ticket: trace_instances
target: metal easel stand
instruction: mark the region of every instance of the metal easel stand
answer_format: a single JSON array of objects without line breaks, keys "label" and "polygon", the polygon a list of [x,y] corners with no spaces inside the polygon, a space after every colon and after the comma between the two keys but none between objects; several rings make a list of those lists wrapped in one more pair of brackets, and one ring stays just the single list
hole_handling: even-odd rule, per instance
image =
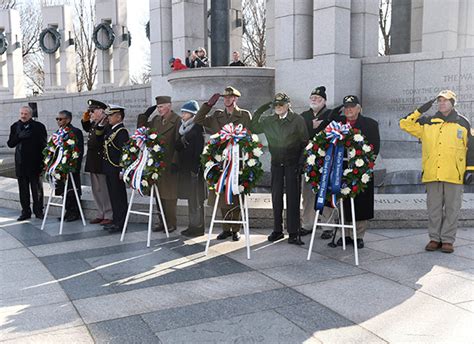
[{"label": "metal easel stand", "polygon": [[343,198],[340,199],[341,217],[340,215],[341,224],[322,223],[318,223],[319,215],[321,210],[317,210],[316,212],[310,244],[307,259],[309,262],[311,255],[317,226],[319,225],[323,226],[341,228],[342,236],[343,250],[347,249],[346,248],[345,235],[345,228],[352,228],[353,234],[354,245],[354,249],[355,265],[358,266],[359,264],[357,242],[357,235],[356,228],[355,213],[354,198],[350,198],[351,204],[351,215],[352,221],[351,225],[345,225],[344,218],[344,211]]},{"label": "metal easel stand", "polygon": [[169,235],[167,223],[165,217],[158,187],[155,185],[153,185],[150,192],[149,201],[149,211],[147,212],[136,211],[132,210],[133,202],[136,191],[137,190],[133,189],[131,194],[127,212],[121,236],[120,241],[123,241],[125,236],[126,231],[130,214],[135,214],[139,215],[148,216],[148,224],[147,243],[147,247],[151,247],[150,246],[152,227],[153,203],[154,194],[156,194],[158,202],[160,212],[163,223],[165,229],[166,237],[169,238]]},{"label": "metal easel stand", "polygon": [[50,206],[54,206],[61,207],[61,211],[60,226],[59,234],[61,235],[63,231],[64,218],[65,212],[67,193],[67,189],[69,180],[71,180],[76,200],[80,213],[83,225],[86,226],[86,224],[82,208],[77,190],[74,179],[70,171],[67,176],[65,183],[64,191],[62,197],[62,203],[55,203],[51,201],[54,195],[55,189],[56,188],[52,187],[49,197],[48,202],[40,230],[44,230],[44,228],[48,214]]},{"label": "metal easel stand", "polygon": [[219,192],[216,197],[211,220],[205,251],[205,255],[207,256],[209,248],[212,232],[214,224],[219,223],[238,224],[242,224],[244,229],[244,233],[246,242],[247,255],[247,259],[250,259],[250,244],[249,221],[247,198],[245,195],[239,194],[239,200],[241,212],[241,216],[242,220],[241,221],[231,220],[216,220],[216,214],[220,196]]}]

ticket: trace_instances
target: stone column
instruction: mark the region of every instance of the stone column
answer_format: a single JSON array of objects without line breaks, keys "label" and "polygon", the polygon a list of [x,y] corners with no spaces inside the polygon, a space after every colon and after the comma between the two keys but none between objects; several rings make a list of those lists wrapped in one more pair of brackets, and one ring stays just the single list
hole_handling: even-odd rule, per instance
[{"label": "stone column", "polygon": [[471,0],[461,0],[460,4],[459,17],[458,42],[458,49],[469,49],[474,48],[474,2]]},{"label": "stone column", "polygon": [[[350,45],[350,56],[355,58],[374,56],[378,56],[379,10],[379,6],[378,1],[368,0],[351,0],[351,4]],[[336,30],[339,30],[340,26],[338,24]]]},{"label": "stone column", "polygon": [[458,28],[460,4],[460,0],[425,0],[423,7],[423,23],[422,46],[422,51],[449,51],[457,49],[458,37]]},{"label": "stone column", "polygon": [[328,0],[326,1],[314,1],[313,22],[313,57],[331,54],[350,55],[351,21],[351,0]]},{"label": "stone column", "polygon": [[273,67],[275,64],[275,0],[266,0],[266,67]]},{"label": "stone column", "polygon": [[392,0],[391,25],[391,45],[390,54],[401,54],[410,53],[411,35],[411,18],[412,4],[411,0]]},{"label": "stone column", "polygon": [[129,84],[129,39],[127,25],[127,0],[96,0],[96,25],[103,23],[110,24],[115,34],[115,38],[111,47],[106,50],[97,49],[97,83],[99,88],[110,86],[124,86]]},{"label": "stone column", "polygon": [[229,2],[220,0],[211,0],[211,48],[212,52],[211,57],[211,66],[224,66],[228,65],[229,59],[229,18]]},{"label": "stone column", "polygon": [[410,33],[411,31],[410,38],[410,52],[413,53],[417,52],[421,52],[422,48],[423,19],[423,0],[412,0],[411,7],[411,18]]},{"label": "stone column", "polygon": [[25,95],[25,90],[23,68],[22,50],[20,44],[22,37],[20,25],[20,17],[18,11],[14,10],[0,10],[0,33],[3,33],[7,39],[8,45],[7,51],[0,56],[0,98],[23,98]]},{"label": "stone column", "polygon": [[231,59],[232,53],[233,51],[237,51],[241,53],[242,45],[243,26],[242,9],[242,0],[231,0],[231,4],[229,20],[230,29],[229,54],[229,59]]},{"label": "stone column", "polygon": [[[43,25],[43,29],[48,28],[56,28],[59,32],[61,36],[60,41],[60,46],[53,54],[45,54],[44,66],[45,78],[45,92],[77,92],[76,73],[76,60],[74,44],[68,39],[74,38],[74,34],[72,14],[72,10],[70,6],[66,5],[54,6],[42,7]],[[52,38],[46,35],[45,42],[48,46],[48,41]]]},{"label": "stone column", "polygon": [[205,18],[204,9],[204,0],[195,0],[191,1],[181,0],[176,0],[172,2],[172,24],[173,46],[173,55],[168,57],[168,59],[172,57],[179,57],[184,64],[187,51],[190,50],[194,50],[201,46],[204,47],[205,39],[207,32],[207,28],[204,27]]},{"label": "stone column", "polygon": [[167,82],[166,77],[169,74],[171,70],[168,63],[169,58],[173,56],[172,16],[172,0],[150,0],[150,33],[151,55],[151,67],[152,97],[161,94],[168,94],[171,92],[171,88]]},{"label": "stone column", "polygon": [[275,0],[274,10],[275,18],[275,37],[279,37],[275,41],[275,61],[288,60],[292,60],[311,59],[313,47],[313,30],[312,1],[297,1]]}]

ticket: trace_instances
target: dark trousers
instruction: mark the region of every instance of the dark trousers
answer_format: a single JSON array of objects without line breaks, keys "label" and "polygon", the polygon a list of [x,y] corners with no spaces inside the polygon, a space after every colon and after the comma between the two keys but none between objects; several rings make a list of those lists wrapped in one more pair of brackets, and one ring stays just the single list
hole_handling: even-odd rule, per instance
[{"label": "dark trousers", "polygon": [[19,189],[19,193],[20,201],[22,209],[22,214],[31,215],[30,200],[30,188],[33,201],[33,212],[38,215],[43,213],[43,187],[39,175],[37,176],[23,176],[17,177]]},{"label": "dark trousers", "polygon": [[[177,226],[177,199],[166,199],[160,198],[162,204],[165,217],[168,228]],[[158,209],[159,211],[159,208],[158,201],[156,196],[155,194],[155,199]],[[161,224],[161,217],[159,217],[159,221]]]},{"label": "dark trousers", "polygon": [[286,166],[276,165],[271,165],[271,187],[274,222],[274,232],[283,232],[283,195],[286,190],[287,220],[287,230],[289,234],[297,234],[300,228],[300,198],[301,190],[300,173],[297,165]]},{"label": "dark trousers", "polygon": [[[69,180],[67,189],[65,209],[66,210],[65,217],[78,217],[80,213],[78,204],[74,193],[73,184],[71,180]],[[81,186],[80,173],[72,173],[72,174],[79,198],[79,202],[82,194],[81,190]],[[57,181],[55,187],[55,194],[58,196],[63,195],[64,191],[65,181]]]},{"label": "dark trousers", "polygon": [[107,174],[106,177],[107,186],[109,191],[109,195],[112,207],[113,217],[113,223],[119,227],[123,227],[125,220],[128,208],[127,194],[125,185],[123,181],[119,177],[119,173],[115,174]]},{"label": "dark trousers", "polygon": [[195,173],[191,173],[190,176],[191,183],[190,184],[191,188],[189,191],[188,206],[189,228],[195,228],[204,229],[204,208],[203,204],[204,196],[204,181],[201,175]]}]

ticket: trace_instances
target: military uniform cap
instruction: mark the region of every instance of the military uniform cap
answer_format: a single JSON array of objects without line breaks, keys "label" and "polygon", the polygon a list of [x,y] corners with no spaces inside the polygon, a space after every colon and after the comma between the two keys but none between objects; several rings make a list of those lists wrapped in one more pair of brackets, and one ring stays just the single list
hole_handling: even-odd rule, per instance
[{"label": "military uniform cap", "polygon": [[360,104],[358,97],[354,95],[348,95],[343,98],[343,105],[346,106],[354,106]]},{"label": "military uniform cap", "polygon": [[121,112],[124,113],[125,108],[119,105],[112,104],[108,104],[107,108],[105,109],[105,113],[108,115],[113,115],[113,114]]},{"label": "military uniform cap", "polygon": [[169,96],[158,96],[155,98],[156,102],[157,105],[171,103],[171,97]]},{"label": "military uniform cap", "polygon": [[286,104],[290,102],[290,98],[284,93],[277,93],[274,98],[273,103],[275,105],[279,105]]},{"label": "military uniform cap", "polygon": [[108,106],[104,103],[97,100],[91,99],[89,99],[88,102],[88,107],[90,110],[97,109],[101,109],[105,110],[107,107]]},{"label": "military uniform cap", "polygon": [[241,95],[241,93],[235,88],[231,86],[227,86],[225,89],[223,94],[221,95],[224,96],[233,96],[240,97]]}]

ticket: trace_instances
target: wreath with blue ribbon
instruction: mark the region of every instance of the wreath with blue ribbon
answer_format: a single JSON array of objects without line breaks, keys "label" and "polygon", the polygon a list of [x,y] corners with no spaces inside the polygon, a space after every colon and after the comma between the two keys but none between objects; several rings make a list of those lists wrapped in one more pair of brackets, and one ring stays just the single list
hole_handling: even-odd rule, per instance
[{"label": "wreath with blue ribbon", "polygon": [[7,51],[9,43],[4,33],[2,33],[4,32],[0,33],[0,55],[2,55]]},{"label": "wreath with blue ribbon", "polygon": [[[366,139],[357,128],[353,128],[348,124],[333,121],[322,131],[315,136],[306,147],[304,152],[306,159],[304,167],[305,181],[310,184],[316,195],[315,209],[322,210],[327,201],[334,208],[340,198],[352,198],[365,190],[369,182],[373,177],[373,169],[375,165],[376,156],[373,145],[368,143]],[[344,154],[347,149],[347,165],[344,169],[345,162]]]},{"label": "wreath with blue ribbon", "polygon": [[262,146],[257,135],[253,134],[241,125],[235,127],[232,122],[224,126],[219,132],[211,136],[201,155],[201,162],[204,168],[204,176],[208,184],[209,190],[213,190],[217,193],[225,193],[226,204],[233,204],[233,195],[244,194],[250,194],[252,190],[263,175],[262,163],[259,158],[263,153]]},{"label": "wreath with blue ribbon", "polygon": [[123,181],[132,188],[138,191],[140,195],[148,194],[152,186],[157,184],[163,170],[166,166],[164,160],[164,143],[155,128],[139,127],[130,138],[129,142],[123,147],[120,165],[123,169]]},{"label": "wreath with blue ribbon", "polygon": [[80,151],[77,145],[77,137],[70,127],[58,129],[49,139],[47,145],[43,151],[44,160],[44,172],[46,180],[53,185],[58,180],[65,180],[70,172],[76,172],[78,169],[78,159],[80,155]]},{"label": "wreath with blue ribbon", "polygon": [[[51,28],[46,28],[40,33],[39,40],[39,44],[42,51],[48,54],[52,54],[56,52],[59,48],[61,44],[61,35],[59,31],[55,28],[49,27]],[[46,47],[45,43],[45,39],[47,35],[51,36],[53,42],[53,46],[50,48]]]},{"label": "wreath with blue ribbon", "polygon": [[[110,24],[106,23],[100,23],[94,28],[92,38],[95,45],[98,49],[103,50],[107,50],[111,47],[114,42],[115,38],[115,34]],[[98,38],[99,34],[101,31],[105,31],[107,37],[106,41],[102,44],[99,40]]]}]

